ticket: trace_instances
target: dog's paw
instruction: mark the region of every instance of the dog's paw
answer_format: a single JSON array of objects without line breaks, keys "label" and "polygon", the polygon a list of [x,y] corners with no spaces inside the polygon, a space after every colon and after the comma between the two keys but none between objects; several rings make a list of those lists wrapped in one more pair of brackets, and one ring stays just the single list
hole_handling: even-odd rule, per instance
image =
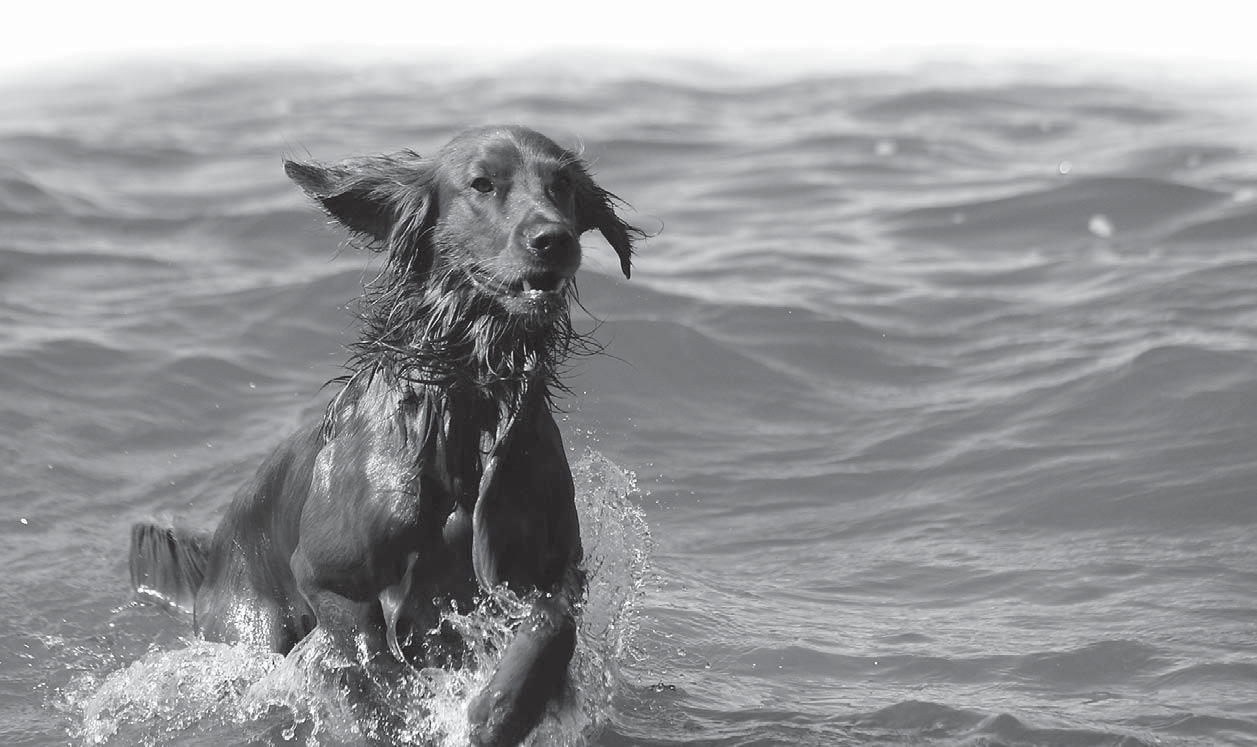
[{"label": "dog's paw", "polygon": [[518,718],[513,718],[513,698],[506,692],[486,688],[471,701],[468,708],[469,740],[472,747],[504,747],[517,744],[526,736],[531,724],[526,725],[518,723]]}]

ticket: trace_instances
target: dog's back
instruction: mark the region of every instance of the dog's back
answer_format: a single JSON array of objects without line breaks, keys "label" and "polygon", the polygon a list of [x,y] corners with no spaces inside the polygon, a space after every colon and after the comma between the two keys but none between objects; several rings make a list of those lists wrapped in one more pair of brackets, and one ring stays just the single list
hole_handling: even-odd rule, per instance
[{"label": "dog's back", "polygon": [[267,650],[286,652],[315,626],[314,616],[298,592],[287,559],[295,548],[301,512],[307,497],[314,463],[323,444],[322,424],[311,425],[290,438],[270,455],[250,482],[239,490],[213,534],[170,526],[160,522],[137,523],[133,528],[130,557],[132,584],[143,596],[193,613],[196,630],[209,640],[244,643]]}]

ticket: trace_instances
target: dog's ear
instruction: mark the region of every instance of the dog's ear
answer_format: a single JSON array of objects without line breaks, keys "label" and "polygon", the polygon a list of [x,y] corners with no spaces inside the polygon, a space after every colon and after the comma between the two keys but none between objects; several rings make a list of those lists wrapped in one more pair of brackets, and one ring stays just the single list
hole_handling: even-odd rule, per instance
[{"label": "dog's ear", "polygon": [[604,237],[620,258],[622,272],[626,278],[630,278],[632,250],[634,241],[644,236],[644,232],[621,219],[616,212],[614,203],[621,202],[616,196],[597,185],[578,161],[571,166],[575,176],[573,180],[580,232],[597,229]]},{"label": "dog's ear", "polygon": [[369,239],[376,248],[385,248],[393,242],[399,232],[414,228],[416,223],[425,223],[432,203],[433,165],[413,152],[407,151],[395,154],[351,159],[335,164],[306,163],[289,160],[284,161],[285,173],[307,194],[320,204],[327,213],[352,231]]}]

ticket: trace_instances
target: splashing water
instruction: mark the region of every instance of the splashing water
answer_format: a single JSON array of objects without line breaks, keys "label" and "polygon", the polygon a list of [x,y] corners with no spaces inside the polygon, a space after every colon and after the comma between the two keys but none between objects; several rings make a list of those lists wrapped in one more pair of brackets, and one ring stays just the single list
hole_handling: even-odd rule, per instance
[{"label": "splashing water", "polygon": [[[285,656],[243,647],[192,640],[180,649],[155,651],[99,680],[86,677],[67,688],[64,704],[80,717],[71,734],[84,745],[128,745],[249,743],[302,744],[312,747],[382,741],[392,744],[465,745],[467,740],[466,707],[487,680],[497,655],[510,639],[514,623],[527,616],[530,601],[500,587],[484,595],[475,609],[463,615],[451,609],[442,618],[464,636],[473,666],[456,672],[438,669],[408,670],[376,684],[385,701],[367,716],[348,693],[356,678],[379,676],[335,651],[318,629]],[[632,500],[636,487],[634,476],[596,452],[589,450],[572,466],[584,544],[588,586],[566,695],[551,708],[528,742],[533,744],[576,745],[585,743],[605,719],[620,681],[618,664],[628,652],[636,626],[636,610],[646,579],[651,537],[642,511]]]}]

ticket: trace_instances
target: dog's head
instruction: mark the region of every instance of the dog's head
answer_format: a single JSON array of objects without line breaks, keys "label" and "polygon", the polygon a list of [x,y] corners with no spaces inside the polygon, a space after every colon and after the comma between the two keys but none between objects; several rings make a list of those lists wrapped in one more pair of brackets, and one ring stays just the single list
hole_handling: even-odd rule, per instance
[{"label": "dog's head", "polygon": [[594,183],[581,159],[535,131],[519,126],[492,126],[463,131],[430,160],[409,152],[353,159],[331,165],[285,161],[286,173],[333,217],[377,248],[388,253],[393,269],[413,282],[439,276],[463,281],[478,294],[492,298],[510,316],[543,321],[566,308],[567,293],[581,261],[580,235],[597,228],[617,253],[625,278],[630,277],[632,241],[641,234],[615,214],[615,197]]}]

